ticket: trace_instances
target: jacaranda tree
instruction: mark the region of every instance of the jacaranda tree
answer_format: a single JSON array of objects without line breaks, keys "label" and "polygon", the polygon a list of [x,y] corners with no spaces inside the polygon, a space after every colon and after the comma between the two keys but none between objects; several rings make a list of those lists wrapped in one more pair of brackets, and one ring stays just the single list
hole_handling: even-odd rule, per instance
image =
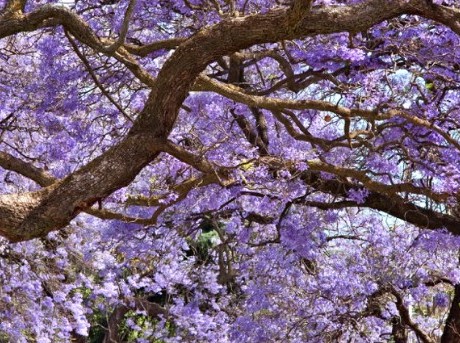
[{"label": "jacaranda tree", "polygon": [[460,342],[460,1],[451,0],[66,0],[0,0],[0,342]]}]

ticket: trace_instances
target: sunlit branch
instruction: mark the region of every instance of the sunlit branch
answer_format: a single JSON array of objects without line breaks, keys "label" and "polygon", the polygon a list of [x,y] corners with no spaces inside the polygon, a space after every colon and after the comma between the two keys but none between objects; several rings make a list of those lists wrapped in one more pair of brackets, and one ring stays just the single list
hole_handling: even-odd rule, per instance
[{"label": "sunlit branch", "polygon": [[2,12],[8,15],[20,14],[24,11],[27,0],[8,0]]},{"label": "sunlit branch", "polygon": [[113,43],[111,45],[104,48],[104,51],[109,53],[113,53],[125,43],[126,38],[129,28],[129,23],[133,14],[135,6],[137,1],[135,0],[130,0],[125,13],[122,25],[120,31],[118,39]]}]

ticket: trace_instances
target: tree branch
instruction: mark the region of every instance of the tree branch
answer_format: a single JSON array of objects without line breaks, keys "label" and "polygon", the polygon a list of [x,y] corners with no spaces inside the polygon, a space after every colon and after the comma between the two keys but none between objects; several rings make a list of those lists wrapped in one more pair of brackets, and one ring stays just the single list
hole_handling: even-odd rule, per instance
[{"label": "tree branch", "polygon": [[395,288],[391,286],[390,291],[396,299],[396,306],[399,312],[400,316],[402,322],[410,328],[423,343],[435,343],[435,341],[429,337],[426,333],[422,331],[418,325],[414,322],[412,320],[410,316],[409,310],[407,308],[404,304],[403,299],[401,295]]},{"label": "tree branch", "polygon": [[19,159],[8,153],[0,151],[0,167],[5,168],[3,169],[14,171],[34,181],[41,186],[45,187],[53,184],[56,180],[53,176],[45,171]]},{"label": "tree branch", "polygon": [[129,23],[133,13],[137,1],[135,0],[130,0],[127,8],[125,14],[121,28],[120,32],[119,37],[115,42],[108,46],[104,48],[104,51],[108,53],[112,53],[119,49],[125,42],[126,37],[129,29]]},{"label": "tree branch", "polygon": [[[376,24],[403,14],[417,14],[443,23],[459,34],[458,11],[440,6],[429,5],[425,0],[368,0],[352,6],[326,6],[309,10],[299,21],[288,14],[286,9],[276,9],[265,14],[258,14],[240,18],[226,19],[213,26],[204,28],[179,46],[164,65],[155,82],[151,83],[152,90],[144,107],[127,136],[109,150],[69,176],[37,192],[0,196],[0,234],[13,241],[25,240],[46,235],[50,231],[65,227],[78,213],[117,190],[129,184],[144,166],[156,158],[161,150],[158,143],[164,142],[172,129],[181,106],[196,79],[208,64],[224,55],[259,44],[345,31],[353,32],[362,31]],[[45,27],[62,25],[78,40],[98,51],[104,51],[105,45],[81,18],[64,7],[46,5],[26,15],[3,13],[0,19],[0,38]],[[122,46],[114,53],[123,58],[121,52]],[[438,227],[447,226],[442,221]],[[426,222],[434,225],[431,218]],[[134,60],[132,68],[137,68]]]},{"label": "tree branch", "polygon": [[[450,215],[440,213],[411,203],[396,195],[389,196],[378,192],[370,191],[365,199],[359,206],[375,209],[391,215],[404,221],[425,229],[445,229],[455,235],[460,235],[460,220]],[[316,190],[329,194],[346,198],[350,190],[363,190],[363,187],[348,184],[335,178],[329,179],[322,178],[320,172],[306,171],[301,173],[300,177],[306,184],[312,187]],[[317,206],[319,209],[323,206]]]}]

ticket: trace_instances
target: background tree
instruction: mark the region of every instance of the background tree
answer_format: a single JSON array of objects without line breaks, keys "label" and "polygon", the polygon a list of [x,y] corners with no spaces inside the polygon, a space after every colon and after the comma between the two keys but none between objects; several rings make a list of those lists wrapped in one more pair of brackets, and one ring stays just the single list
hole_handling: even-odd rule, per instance
[{"label": "background tree", "polygon": [[149,1],[145,0],[57,2],[13,0],[1,2],[0,27],[0,188],[0,256],[0,340],[21,342],[114,341],[294,342],[379,341],[457,342],[460,338],[459,284],[460,114],[459,110],[460,12],[455,1],[400,0],[326,1]]}]

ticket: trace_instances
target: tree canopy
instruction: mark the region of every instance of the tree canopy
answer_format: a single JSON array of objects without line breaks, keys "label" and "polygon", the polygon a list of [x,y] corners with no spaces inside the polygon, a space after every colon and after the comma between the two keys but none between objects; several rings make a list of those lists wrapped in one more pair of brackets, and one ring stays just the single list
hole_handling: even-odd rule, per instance
[{"label": "tree canopy", "polygon": [[460,4],[451,0],[108,0],[0,0],[0,342],[425,342],[460,342]]}]

